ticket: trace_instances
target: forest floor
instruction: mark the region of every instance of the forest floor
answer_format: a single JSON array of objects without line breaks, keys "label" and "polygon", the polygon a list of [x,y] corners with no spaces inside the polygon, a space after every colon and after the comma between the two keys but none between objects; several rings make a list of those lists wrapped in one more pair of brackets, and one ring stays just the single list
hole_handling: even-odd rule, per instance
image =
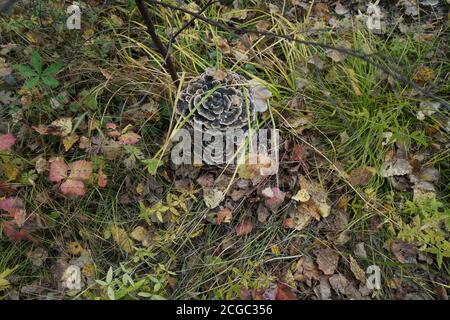
[{"label": "forest floor", "polygon": [[[358,51],[394,74],[398,73],[423,90],[419,90],[363,60],[338,51],[279,38],[249,33],[237,35],[197,19],[180,33],[172,43],[170,53],[182,83],[210,68],[231,70],[263,84],[270,92],[266,98],[268,110],[260,115],[260,120],[281,131],[282,143],[278,173],[262,177],[259,168],[240,167],[234,173],[209,166],[173,166],[168,142],[173,126],[172,110],[179,92],[164,67],[164,59],[154,47],[134,1],[77,1],[81,7],[81,29],[69,30],[66,25],[68,1],[28,1],[13,8],[12,14],[0,14],[0,299],[426,299],[446,299],[450,287],[449,132],[449,102],[448,15],[445,1],[382,1],[370,10],[380,10],[382,31],[368,30],[366,1],[227,1],[211,3],[201,15],[229,26],[279,34]],[[166,46],[171,35],[192,18],[188,14],[160,6],[150,5],[158,34]],[[182,7],[198,13],[206,1]],[[217,200],[214,195],[223,193],[225,198]],[[177,1],[162,1],[177,6]]]}]

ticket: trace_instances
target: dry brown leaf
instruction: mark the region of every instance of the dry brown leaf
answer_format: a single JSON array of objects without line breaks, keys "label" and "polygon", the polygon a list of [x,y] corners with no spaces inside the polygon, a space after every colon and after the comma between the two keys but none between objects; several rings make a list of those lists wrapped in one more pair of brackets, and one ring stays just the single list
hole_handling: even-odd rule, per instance
[{"label": "dry brown leaf", "polygon": [[376,169],[372,167],[368,166],[364,167],[362,167],[354,169],[349,173],[348,178],[350,183],[355,186],[363,186],[367,184],[374,176],[376,172]]},{"label": "dry brown leaf", "polygon": [[230,208],[225,208],[218,211],[215,218],[214,219],[214,223],[217,224],[226,223],[230,223],[232,219],[232,210],[228,209]]},{"label": "dry brown leaf", "polygon": [[364,271],[359,265],[357,261],[351,255],[350,257],[350,269],[354,275],[356,279],[360,281],[364,284],[366,283],[366,276]]},{"label": "dry brown leaf", "polygon": [[333,249],[329,248],[324,248],[317,251],[317,260],[318,268],[326,275],[333,275],[337,267],[339,260],[339,256]]}]

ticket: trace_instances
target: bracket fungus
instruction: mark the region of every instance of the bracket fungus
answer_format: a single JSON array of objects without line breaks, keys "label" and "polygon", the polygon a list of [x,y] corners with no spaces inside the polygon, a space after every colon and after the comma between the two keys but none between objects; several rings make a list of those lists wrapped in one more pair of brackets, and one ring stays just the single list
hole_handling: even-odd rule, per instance
[{"label": "bracket fungus", "polygon": [[[227,135],[238,131],[246,133],[254,125],[258,112],[263,112],[267,108],[266,101],[271,95],[270,91],[254,81],[249,81],[244,77],[232,71],[210,68],[200,75],[185,83],[180,95],[175,112],[179,122],[183,122],[183,127],[191,132],[200,132],[207,138],[200,143],[210,158],[206,163],[213,164],[223,163],[226,153],[213,151],[222,149],[223,137],[228,144]],[[233,143],[238,145],[242,142],[234,141]],[[205,160],[205,154],[202,159]]]},{"label": "bracket fungus", "polygon": [[254,93],[250,84],[244,77],[234,72],[212,69],[207,69],[204,73],[186,83],[181,93],[176,110],[178,116],[186,117],[186,125],[191,128],[195,126],[206,130],[210,129],[215,130],[240,129],[246,130],[255,117],[255,102]]}]

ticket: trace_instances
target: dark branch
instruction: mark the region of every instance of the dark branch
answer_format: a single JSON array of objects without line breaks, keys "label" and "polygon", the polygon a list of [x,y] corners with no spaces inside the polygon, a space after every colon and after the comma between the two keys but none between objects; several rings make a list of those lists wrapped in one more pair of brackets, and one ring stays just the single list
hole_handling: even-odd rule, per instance
[{"label": "dark branch", "polygon": [[156,32],[154,24],[151,18],[147,8],[143,0],[136,0],[136,4],[140,12],[147,27],[148,32],[153,41],[156,45],[157,49],[164,59],[167,70],[169,73],[176,86],[178,86],[178,82],[179,82],[177,73],[169,53],[159,37]]},{"label": "dark branch", "polygon": [[296,39],[293,37],[286,35],[282,35],[271,32],[263,31],[259,31],[251,29],[244,29],[231,26],[227,26],[217,21],[206,18],[194,12],[169,4],[164,3],[156,0],[144,0],[150,3],[186,13],[196,18],[220,29],[234,34],[239,36],[240,35],[250,33],[273,38],[280,38],[310,46],[318,47],[324,49],[331,49],[360,59],[368,63],[373,65],[394,78],[399,81],[409,85],[418,91],[432,99],[438,101],[448,109],[450,110],[450,106],[447,101],[437,96],[433,93],[420,87],[400,73],[391,71],[391,67],[383,65],[373,60],[371,56],[368,56],[360,52],[346,48],[333,46],[317,42]]}]

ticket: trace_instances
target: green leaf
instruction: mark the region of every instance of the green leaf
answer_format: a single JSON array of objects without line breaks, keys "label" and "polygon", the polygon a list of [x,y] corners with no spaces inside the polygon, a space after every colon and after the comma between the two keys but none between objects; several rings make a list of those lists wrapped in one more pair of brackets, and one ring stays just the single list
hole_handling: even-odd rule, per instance
[{"label": "green leaf", "polygon": [[152,175],[156,175],[158,168],[163,165],[163,161],[162,161],[158,159],[147,159],[149,160],[144,160],[142,161],[147,167],[148,172]]},{"label": "green leaf", "polygon": [[42,69],[41,61],[41,57],[40,55],[37,51],[33,51],[31,55],[30,63],[34,70],[35,70],[39,73],[41,73]]},{"label": "green leaf", "polygon": [[110,300],[115,300],[115,295],[114,291],[112,287],[108,287],[107,292],[107,294]]},{"label": "green leaf", "polygon": [[140,292],[139,291],[138,296],[146,298],[149,298],[153,296],[151,293],[145,292]]},{"label": "green leaf", "polygon": [[50,87],[57,87],[59,85],[59,81],[52,77],[48,76],[42,76],[42,80],[44,84]]},{"label": "green leaf", "polygon": [[109,284],[107,282],[100,280],[95,280],[96,283],[102,286],[106,286]]},{"label": "green leaf", "polygon": [[13,68],[19,72],[23,77],[27,78],[34,77],[38,76],[38,73],[37,73],[32,69],[26,65],[16,64],[12,66],[14,67]]},{"label": "green leaf", "polygon": [[106,281],[109,285],[112,281],[113,275],[113,271],[112,267],[110,267],[107,273],[106,280]]},{"label": "green leaf", "polygon": [[18,267],[19,266],[17,266],[12,269],[6,268],[6,270],[2,271],[0,274],[0,291],[5,289],[9,287],[10,285],[10,283],[6,278],[14,272]]},{"label": "green leaf", "polygon": [[43,75],[47,76],[49,75],[53,75],[60,71],[61,67],[62,69],[62,64],[58,63],[54,63],[52,64],[44,70]]},{"label": "green leaf", "polygon": [[33,77],[35,78],[31,78],[25,82],[25,86],[28,88],[32,88],[38,85],[39,83],[40,78],[38,77]]}]

